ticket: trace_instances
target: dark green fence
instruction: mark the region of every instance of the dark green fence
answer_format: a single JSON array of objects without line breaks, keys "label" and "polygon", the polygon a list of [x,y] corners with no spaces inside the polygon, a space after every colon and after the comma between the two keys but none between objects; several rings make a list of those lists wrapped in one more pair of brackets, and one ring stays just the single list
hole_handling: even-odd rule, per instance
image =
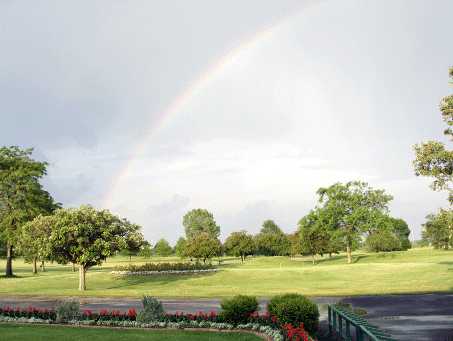
[{"label": "dark green fence", "polygon": [[362,341],[398,341],[389,334],[383,331],[376,326],[373,325],[363,318],[353,313],[347,309],[337,305],[328,305],[328,313],[329,331],[331,336],[336,336],[339,340],[353,341],[351,340]]}]

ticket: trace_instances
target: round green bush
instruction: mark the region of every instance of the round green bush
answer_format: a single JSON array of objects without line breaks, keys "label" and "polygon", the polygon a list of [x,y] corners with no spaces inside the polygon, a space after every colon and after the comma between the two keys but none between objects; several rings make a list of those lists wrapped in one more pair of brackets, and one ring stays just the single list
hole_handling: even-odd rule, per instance
[{"label": "round green bush", "polygon": [[290,323],[294,326],[299,326],[302,322],[304,325],[304,329],[311,334],[315,333],[317,331],[319,323],[319,311],[317,305],[302,295],[296,294],[286,294],[273,297],[268,304],[268,312],[272,315],[277,317],[280,323]]},{"label": "round green bush", "polygon": [[225,299],[221,302],[221,306],[222,310],[221,314],[226,321],[232,323],[246,323],[250,315],[255,312],[258,308],[258,302],[256,297],[243,295],[238,295],[229,299]]}]

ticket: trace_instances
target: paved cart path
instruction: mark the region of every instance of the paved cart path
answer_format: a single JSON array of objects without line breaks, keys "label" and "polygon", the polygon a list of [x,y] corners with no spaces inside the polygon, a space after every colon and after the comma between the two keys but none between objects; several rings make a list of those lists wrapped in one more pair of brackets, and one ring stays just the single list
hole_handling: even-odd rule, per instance
[{"label": "paved cart path", "polygon": [[[354,306],[366,309],[368,313],[366,317],[370,322],[388,331],[398,340],[437,341],[453,341],[453,294],[422,294],[420,295],[392,295],[345,297],[323,297],[311,298],[320,306],[321,320],[326,320],[326,304],[342,301],[350,303]],[[202,312],[216,311],[220,309],[220,299],[162,299],[164,307],[167,312]],[[95,311],[102,309],[114,309],[125,311],[129,308],[141,309],[140,299],[126,298],[75,298],[80,301],[82,309],[89,309]],[[0,296],[0,306],[25,306],[32,305],[37,307],[54,308],[59,299],[42,297]],[[262,299],[259,306],[264,310],[267,300]]]}]

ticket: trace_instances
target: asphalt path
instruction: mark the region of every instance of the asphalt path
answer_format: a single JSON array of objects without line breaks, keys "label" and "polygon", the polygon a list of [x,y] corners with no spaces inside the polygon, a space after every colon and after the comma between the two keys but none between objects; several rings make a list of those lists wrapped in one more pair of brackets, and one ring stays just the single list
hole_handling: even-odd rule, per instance
[{"label": "asphalt path", "polygon": [[[425,341],[453,341],[453,294],[421,294],[419,295],[392,295],[345,297],[315,297],[311,299],[319,305],[321,313],[321,320],[326,320],[326,305],[332,303],[343,301],[366,310],[367,314],[366,318],[372,323],[388,331],[398,340]],[[162,299],[165,310],[170,313],[178,312],[193,313],[201,311],[207,312],[220,310],[220,299],[198,299],[194,300],[176,299]],[[126,311],[130,308],[141,309],[141,299],[125,298],[76,298],[65,298],[79,300],[82,309],[88,309],[94,311],[98,311],[102,309]],[[30,305],[43,308],[54,308],[58,303],[59,299],[42,297],[0,296],[0,306],[18,306],[25,307]],[[262,299],[260,303],[260,308],[264,312],[267,300]]]}]

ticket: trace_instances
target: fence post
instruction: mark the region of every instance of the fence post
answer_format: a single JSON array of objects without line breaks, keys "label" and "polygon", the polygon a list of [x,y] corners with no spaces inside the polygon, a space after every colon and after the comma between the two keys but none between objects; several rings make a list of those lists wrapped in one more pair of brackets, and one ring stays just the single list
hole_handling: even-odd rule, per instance
[{"label": "fence post", "polygon": [[363,334],[361,330],[360,326],[356,326],[355,328],[356,332],[356,340],[359,341],[364,341],[363,338]]},{"label": "fence post", "polygon": [[351,325],[349,320],[346,320],[346,337],[345,337],[347,341],[351,341],[352,340],[351,336],[350,327]]},{"label": "fence post", "polygon": [[339,319],[339,331],[340,341],[343,337],[343,321],[342,316],[340,313],[338,317]]},{"label": "fence post", "polygon": [[328,318],[329,332],[329,336],[333,335],[332,334],[332,314],[331,307],[332,306],[328,305]]},{"label": "fence post", "polygon": [[335,310],[333,310],[333,330],[335,334],[337,331],[337,314]]}]

